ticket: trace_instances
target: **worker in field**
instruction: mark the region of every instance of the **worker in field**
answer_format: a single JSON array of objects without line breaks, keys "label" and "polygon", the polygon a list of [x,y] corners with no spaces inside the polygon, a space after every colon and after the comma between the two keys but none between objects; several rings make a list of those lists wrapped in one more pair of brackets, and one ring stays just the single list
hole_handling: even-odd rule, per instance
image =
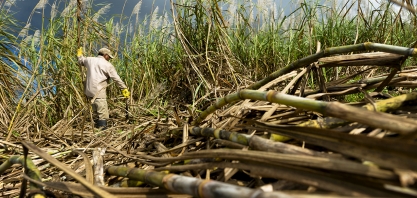
[{"label": "worker in field", "polygon": [[86,67],[87,71],[86,76],[85,89],[85,93],[88,98],[92,104],[93,114],[93,118],[95,123],[95,127],[103,130],[107,128],[107,120],[109,117],[109,112],[107,103],[106,98],[106,88],[108,85],[109,78],[110,80],[111,78],[122,91],[122,95],[127,98],[130,98],[130,93],[127,88],[127,87],[120,77],[116,71],[114,66],[108,61],[113,58],[112,52],[106,48],[101,48],[98,52],[98,57],[83,57],[83,49],[79,48],[77,51],[78,63]]}]

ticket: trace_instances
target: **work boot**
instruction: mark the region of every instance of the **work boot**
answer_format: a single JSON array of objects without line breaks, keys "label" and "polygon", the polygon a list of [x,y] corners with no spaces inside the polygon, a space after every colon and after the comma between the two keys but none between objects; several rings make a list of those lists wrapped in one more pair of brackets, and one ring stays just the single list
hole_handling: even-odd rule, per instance
[{"label": "work boot", "polygon": [[96,120],[95,125],[95,127],[101,130],[103,130],[107,129],[107,121],[105,120]]}]

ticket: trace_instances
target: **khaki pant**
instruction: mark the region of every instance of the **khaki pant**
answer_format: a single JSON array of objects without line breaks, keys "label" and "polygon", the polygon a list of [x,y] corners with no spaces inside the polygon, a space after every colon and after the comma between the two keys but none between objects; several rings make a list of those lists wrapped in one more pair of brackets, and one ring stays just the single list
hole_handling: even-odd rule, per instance
[{"label": "khaki pant", "polygon": [[93,119],[96,120],[107,120],[109,117],[109,113],[108,109],[107,100],[102,98],[96,98],[92,104],[93,114]]}]

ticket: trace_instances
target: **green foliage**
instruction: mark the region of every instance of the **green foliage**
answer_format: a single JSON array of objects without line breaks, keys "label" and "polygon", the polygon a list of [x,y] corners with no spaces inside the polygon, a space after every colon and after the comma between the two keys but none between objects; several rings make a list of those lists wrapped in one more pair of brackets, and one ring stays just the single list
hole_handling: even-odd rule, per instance
[{"label": "green foliage", "polygon": [[[173,8],[173,17],[170,11],[164,9],[161,14],[156,10],[144,19],[138,19],[138,12],[134,12],[129,16],[122,15],[106,19],[100,15],[107,5],[99,5],[103,10],[93,10],[94,0],[87,1],[79,16],[74,1],[66,1],[66,9],[58,11],[54,18],[47,19],[42,7],[41,9],[43,25],[40,30],[16,31],[16,23],[11,15],[3,9],[0,13],[0,56],[16,63],[17,70],[4,62],[0,62],[1,66],[0,86],[1,100],[8,109],[1,117],[3,131],[9,131],[13,128],[24,128],[19,120],[26,120],[21,123],[42,123],[35,128],[51,127],[63,118],[77,123],[81,121],[73,118],[83,114],[88,107],[83,92],[83,84],[84,76],[76,62],[76,51],[78,47],[84,47],[86,56],[95,56],[99,48],[106,45],[118,55],[112,62],[121,77],[127,84],[132,94],[130,111],[135,115],[146,114],[161,115],[159,107],[167,108],[171,105],[181,106],[194,112],[199,112],[221,94],[217,90],[237,90],[256,81],[296,60],[317,52],[317,42],[321,42],[321,49],[337,46],[366,42],[376,42],[409,47],[415,40],[415,18],[409,13],[403,10],[399,13],[388,2],[375,8],[367,4],[359,6],[357,1],[347,1],[339,6],[332,1],[302,1],[295,4],[293,13],[286,13],[273,5],[255,4],[251,1],[211,0],[177,0]],[[345,68],[323,70],[326,80],[350,74]],[[120,90],[112,84],[107,90],[112,102],[121,103],[119,99]],[[13,45],[19,49],[19,53],[16,57],[4,46]],[[347,101],[356,101],[362,98],[358,95],[347,95]],[[314,88],[317,84],[310,77],[309,85]],[[22,96],[17,96],[14,90],[24,92]],[[20,64],[23,59],[30,70]],[[406,65],[415,64],[415,60],[409,60]],[[17,38],[13,36],[19,31],[23,33]],[[17,108],[17,103],[21,103],[25,108]],[[16,117],[18,123],[14,123],[12,117]]]},{"label": "green foliage", "polygon": [[364,99],[364,98],[362,93],[357,93],[353,94],[345,95],[343,100],[345,101],[342,101],[348,103],[353,102],[359,102]]}]

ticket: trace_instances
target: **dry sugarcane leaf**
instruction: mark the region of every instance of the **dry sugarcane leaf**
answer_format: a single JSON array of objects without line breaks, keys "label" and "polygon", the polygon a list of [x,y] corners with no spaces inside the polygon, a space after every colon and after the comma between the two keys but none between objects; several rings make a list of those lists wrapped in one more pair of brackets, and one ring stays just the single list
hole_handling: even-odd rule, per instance
[{"label": "dry sugarcane leaf", "polygon": [[[241,104],[230,107],[230,109],[232,108],[236,109],[231,113],[233,113],[232,115],[238,116],[242,116],[247,112],[243,113],[245,109],[247,109],[253,106],[257,102],[250,102],[249,98],[248,100],[244,100]],[[295,71],[289,73],[279,77],[266,84],[258,89],[263,91],[266,90],[272,86],[289,78],[293,77],[297,75],[297,72]],[[232,127],[236,125],[239,120],[235,118],[231,117],[226,119],[229,121],[226,123],[232,123],[227,127]],[[238,108],[233,108],[236,106]]]},{"label": "dry sugarcane leaf", "polygon": [[332,81],[326,83],[326,87],[331,87],[336,86],[343,83],[347,83],[349,81],[353,79],[357,76],[362,74],[366,72],[369,72],[367,71],[373,69],[376,67],[369,67],[363,70],[350,75],[343,78],[342,78]]},{"label": "dry sugarcane leaf", "polygon": [[380,169],[376,167],[372,167],[368,166],[355,162],[347,160],[334,158],[330,158],[311,156],[293,154],[289,154],[273,153],[262,151],[250,151],[231,149],[218,149],[214,150],[211,150],[195,152],[190,152],[184,155],[184,157],[201,158],[218,158],[232,160],[241,160],[254,162],[261,163],[273,163],[271,164],[279,163],[316,168],[345,172],[374,177],[386,179],[395,179],[396,177],[394,173],[390,171]]},{"label": "dry sugarcane leaf", "polygon": [[97,196],[104,197],[116,197],[111,194],[91,184],[85,179],[76,173],[71,169],[69,168],[64,164],[47,154],[36,146],[30,142],[24,141],[22,141],[22,144],[31,151],[47,161],[66,173],[72,177],[83,185],[91,192],[95,195]]},{"label": "dry sugarcane leaf", "polygon": [[82,156],[83,158],[84,163],[86,171],[86,180],[92,184],[94,184],[94,176],[93,167],[90,161],[88,156],[83,152],[78,150],[74,150],[72,151]]},{"label": "dry sugarcane leaf", "polygon": [[200,138],[192,139],[188,140],[184,143],[177,145],[174,147],[170,149],[152,154],[150,155],[154,155],[153,156],[162,154],[175,151],[185,147],[189,145],[193,144],[202,140],[203,139],[205,138],[202,137],[198,137]]},{"label": "dry sugarcane leaf", "polygon": [[415,154],[415,150],[417,150],[417,144],[393,139],[379,139],[366,136],[360,136],[341,133],[326,129],[297,127],[293,126],[274,126],[257,122],[255,127],[245,127],[248,128],[255,128],[259,130],[264,130],[270,132],[288,136],[293,138],[305,141],[315,145],[322,146],[331,150],[339,152],[343,154],[373,161],[379,165],[391,168],[402,168],[406,169],[417,170],[417,157]]},{"label": "dry sugarcane leaf", "polygon": [[406,186],[412,185],[414,184],[416,179],[417,179],[417,173],[413,171],[401,169],[395,169],[394,171],[398,174],[400,178],[401,184],[404,187],[408,187]]},{"label": "dry sugarcane leaf", "polygon": [[342,55],[329,57],[321,58],[317,61],[321,62],[321,67],[347,66],[358,66],[369,65],[382,66],[393,67],[397,66],[401,61],[403,57],[404,56],[396,54],[381,52],[376,52],[372,53],[366,53],[347,55]]},{"label": "dry sugarcane leaf", "polygon": [[390,82],[398,72],[399,70],[400,64],[398,64],[397,67],[392,68],[390,73],[387,77],[374,91],[375,92],[381,92]]}]

